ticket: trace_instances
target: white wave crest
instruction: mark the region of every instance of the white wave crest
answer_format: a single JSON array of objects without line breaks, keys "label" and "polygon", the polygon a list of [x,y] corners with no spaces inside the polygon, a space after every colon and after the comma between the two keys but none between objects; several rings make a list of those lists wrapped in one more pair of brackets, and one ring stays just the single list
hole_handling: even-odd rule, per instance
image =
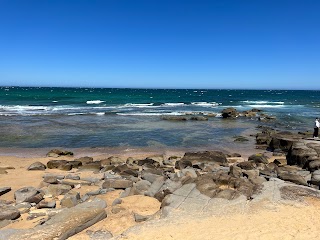
[{"label": "white wave crest", "polygon": [[212,102],[192,102],[191,105],[201,106],[206,107],[212,107],[220,105],[218,104],[220,103]]},{"label": "white wave crest", "polygon": [[256,104],[278,104],[283,105],[284,103],[285,102],[279,101],[274,101],[276,102],[272,101],[253,101],[245,100],[247,101],[242,101],[243,103]]},{"label": "white wave crest", "polygon": [[99,104],[104,102],[106,101],[98,100],[89,100],[85,102],[88,104]]}]

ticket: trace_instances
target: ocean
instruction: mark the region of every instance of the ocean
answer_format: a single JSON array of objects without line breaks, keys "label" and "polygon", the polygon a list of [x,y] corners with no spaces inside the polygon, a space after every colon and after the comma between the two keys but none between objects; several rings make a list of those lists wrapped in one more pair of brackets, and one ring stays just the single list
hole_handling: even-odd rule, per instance
[{"label": "ocean", "polygon": [[[36,148],[53,147],[76,148],[88,147],[157,148],[171,148],[198,149],[232,147],[234,143],[234,136],[247,135],[253,131],[259,125],[264,124],[280,129],[294,131],[312,130],[314,117],[319,117],[320,101],[320,91],[268,90],[220,90],[198,89],[129,89],[107,88],[56,88],[34,87],[0,87],[0,148]],[[277,120],[267,123],[260,122],[255,118],[240,118],[233,120],[226,120],[221,117],[221,110],[229,107],[233,107],[240,111],[258,108],[268,115],[275,116]],[[184,116],[197,115],[212,116],[214,113],[216,117],[209,117],[208,121],[170,121],[162,120],[163,116]]]}]

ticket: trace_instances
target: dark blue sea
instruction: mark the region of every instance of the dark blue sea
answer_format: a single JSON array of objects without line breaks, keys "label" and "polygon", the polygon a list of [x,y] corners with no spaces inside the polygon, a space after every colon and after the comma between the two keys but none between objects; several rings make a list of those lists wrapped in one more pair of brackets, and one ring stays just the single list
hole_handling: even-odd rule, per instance
[{"label": "dark blue sea", "polygon": [[[234,136],[243,135],[247,136],[254,131],[258,125],[265,124],[280,129],[293,131],[312,130],[313,126],[313,119],[320,116],[320,91],[259,90],[239,90],[177,89],[128,89],[106,88],[46,88],[24,87],[0,87],[0,147],[40,148],[47,147],[66,147],[71,148],[94,147],[181,148],[191,149],[198,148],[217,148],[227,145],[233,146]],[[226,120],[221,117],[221,111],[228,107],[233,107],[240,111],[256,108],[263,110],[266,114],[277,117],[275,121],[263,123],[254,118],[240,118],[233,120]],[[170,121],[162,120],[163,116],[174,116],[177,115],[185,116],[198,115],[210,116],[208,121]]]}]

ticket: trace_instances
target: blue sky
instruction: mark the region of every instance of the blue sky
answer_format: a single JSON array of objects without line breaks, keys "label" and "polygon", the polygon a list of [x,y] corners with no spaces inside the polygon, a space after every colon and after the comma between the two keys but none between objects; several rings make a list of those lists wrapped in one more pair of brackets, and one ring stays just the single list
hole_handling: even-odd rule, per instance
[{"label": "blue sky", "polygon": [[0,85],[31,86],[119,87],[170,88],[231,88],[264,89],[320,89],[320,0],[225,0],[221,1],[187,0],[182,1],[166,0],[104,0],[99,1],[95,0],[0,0]]}]

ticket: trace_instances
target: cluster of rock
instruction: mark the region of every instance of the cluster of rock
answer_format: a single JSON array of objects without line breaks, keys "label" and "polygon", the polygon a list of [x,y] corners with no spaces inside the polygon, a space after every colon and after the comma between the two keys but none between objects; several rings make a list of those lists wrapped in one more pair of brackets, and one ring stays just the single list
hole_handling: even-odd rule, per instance
[{"label": "cluster of rock", "polygon": [[255,108],[253,109],[241,112],[238,112],[236,108],[230,107],[230,108],[223,109],[221,113],[223,118],[235,118],[242,117],[251,118],[255,118],[259,120],[260,121],[266,121],[275,120],[276,118],[277,117],[266,115],[268,114],[262,113],[262,110],[256,109]]},{"label": "cluster of rock", "polygon": [[[320,146],[312,144],[305,145],[298,141],[287,141],[285,145],[280,141],[273,141],[274,150],[279,148],[283,151],[287,150],[287,160],[276,160],[270,163],[265,155],[261,154],[252,155],[246,160],[236,153],[227,155],[219,151],[188,152],[182,157],[173,157],[165,158],[161,155],[148,157],[144,159],[140,159],[129,157],[126,161],[117,157],[111,157],[106,159],[95,161],[90,157],[84,157],[73,160],[49,160],[46,165],[39,162],[33,163],[28,169],[32,171],[42,171],[50,169],[66,170],[66,174],[45,173],[39,188],[25,187],[14,192],[15,202],[0,201],[0,227],[5,225],[18,218],[23,213],[29,213],[28,219],[42,218],[41,224],[30,230],[11,231],[3,230],[0,235],[6,237],[1,239],[13,239],[42,238],[54,236],[60,239],[64,239],[107,217],[105,209],[107,204],[96,197],[117,190],[123,190],[119,198],[115,199],[112,205],[116,206],[122,202],[122,198],[134,195],[142,195],[154,198],[161,202],[162,210],[177,203],[176,199],[185,196],[186,190],[190,196],[190,187],[210,199],[216,198],[232,200],[242,196],[250,200],[259,194],[265,182],[277,178],[297,184],[307,186],[320,186]],[[88,192],[82,195],[76,190],[87,185],[99,186],[97,190]],[[75,171],[92,171],[91,177],[80,177]],[[136,213],[135,218],[137,222],[144,221],[154,216],[141,216]],[[10,191],[10,187],[0,188],[0,195],[5,194]],[[68,224],[64,223],[68,218]],[[73,174],[68,171],[73,170]]]}]

